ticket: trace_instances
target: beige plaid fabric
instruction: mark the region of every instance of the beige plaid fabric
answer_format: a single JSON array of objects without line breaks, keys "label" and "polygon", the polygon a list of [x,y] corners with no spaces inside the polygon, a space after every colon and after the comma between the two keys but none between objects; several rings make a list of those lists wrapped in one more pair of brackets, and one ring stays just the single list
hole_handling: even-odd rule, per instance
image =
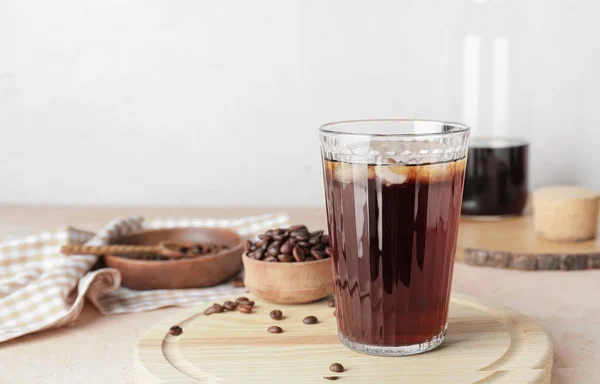
[{"label": "beige plaid fabric", "polygon": [[272,227],[286,226],[289,220],[284,214],[247,217],[235,220],[201,219],[188,220],[128,218],[113,221],[97,234],[69,227],[63,230],[7,240],[0,244],[0,342],[44,329],[62,326],[73,322],[79,316],[86,298],[95,305],[102,314],[111,314],[146,311],[168,306],[188,306],[236,294],[240,291],[228,284],[202,289],[135,291],[120,286],[120,275],[117,270],[109,268],[88,272],[98,259],[94,256],[82,255],[63,256],[60,252],[61,245],[68,243],[94,245],[105,245],[118,236],[152,228],[195,227],[215,227],[235,229],[242,236],[253,236]]}]

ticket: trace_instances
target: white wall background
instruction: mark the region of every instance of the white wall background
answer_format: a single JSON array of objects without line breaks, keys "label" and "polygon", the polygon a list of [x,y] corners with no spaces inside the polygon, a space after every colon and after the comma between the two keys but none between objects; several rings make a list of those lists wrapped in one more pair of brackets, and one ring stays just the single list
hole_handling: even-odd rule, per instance
[{"label": "white wall background", "polygon": [[402,117],[457,120],[472,124],[476,132],[527,137],[532,141],[532,187],[553,183],[578,183],[600,189],[600,25],[598,0],[426,0],[330,1],[231,0],[227,1],[165,0],[112,1],[108,0],[2,0],[0,8],[0,202],[84,204],[318,204],[323,202],[317,127],[324,122],[341,119]]}]

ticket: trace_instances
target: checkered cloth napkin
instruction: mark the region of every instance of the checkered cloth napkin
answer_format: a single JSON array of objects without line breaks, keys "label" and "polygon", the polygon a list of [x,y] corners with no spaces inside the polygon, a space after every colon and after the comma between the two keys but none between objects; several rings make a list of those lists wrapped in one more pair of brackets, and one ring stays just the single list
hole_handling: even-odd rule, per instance
[{"label": "checkered cloth napkin", "polygon": [[241,235],[251,237],[272,227],[287,226],[288,218],[282,214],[247,217],[235,220],[198,219],[194,220],[145,220],[139,217],[119,219],[110,223],[97,234],[69,227],[63,230],[8,240],[0,244],[0,342],[41,330],[70,324],[78,318],[86,297],[103,315],[146,311],[168,306],[189,306],[235,294],[239,290],[228,284],[200,289],[136,291],[120,286],[120,273],[117,269],[106,268],[90,272],[98,257],[88,255],[62,255],[60,249],[63,244],[106,245],[117,237],[147,229],[183,227],[216,227],[233,229]]}]

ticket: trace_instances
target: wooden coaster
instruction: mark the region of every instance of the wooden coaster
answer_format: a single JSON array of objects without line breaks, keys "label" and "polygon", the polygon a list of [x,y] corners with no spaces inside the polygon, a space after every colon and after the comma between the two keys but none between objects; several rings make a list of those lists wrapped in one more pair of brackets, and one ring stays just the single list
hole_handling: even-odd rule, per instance
[{"label": "wooden coaster", "polygon": [[[253,313],[228,312],[206,316],[201,313],[208,305],[185,309],[151,327],[142,337],[137,346],[134,373],[135,383],[328,383],[324,376],[338,376],[341,383],[518,383],[550,383],[553,358],[552,348],[547,335],[532,319],[510,309],[492,307],[466,296],[454,294],[451,302],[448,331],[445,342],[435,350],[424,354],[404,357],[379,357],[363,355],[348,349],[338,342],[336,320],[326,300],[306,305],[278,305],[257,300]],[[306,315],[314,315],[320,320],[316,325],[306,325],[301,321]],[[274,309],[280,309],[285,317],[279,321],[272,320],[268,313]],[[343,373],[330,372],[328,368],[334,361],[346,367]],[[179,324],[184,332],[177,336],[169,335],[169,327]],[[268,333],[267,329],[275,324],[284,330],[279,334]]]},{"label": "wooden coaster", "polygon": [[576,270],[600,268],[600,234],[596,239],[579,242],[556,242],[547,240],[537,235],[534,228],[532,215],[526,215],[519,217],[508,217],[493,221],[481,221],[463,218],[460,223],[457,256],[457,260],[473,265],[526,270]]}]

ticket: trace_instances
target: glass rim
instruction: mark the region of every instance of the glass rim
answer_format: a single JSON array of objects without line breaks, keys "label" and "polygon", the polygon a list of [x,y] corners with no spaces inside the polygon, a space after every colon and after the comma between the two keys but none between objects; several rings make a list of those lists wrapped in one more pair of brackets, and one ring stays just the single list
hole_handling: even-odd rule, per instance
[{"label": "glass rim", "polygon": [[[368,119],[346,120],[332,122],[324,124],[319,127],[319,132],[323,134],[331,134],[355,136],[384,137],[410,137],[433,136],[440,136],[463,133],[469,132],[471,129],[468,125],[461,123],[441,120],[419,119],[395,119]],[[333,129],[330,128],[347,124],[360,123],[371,123],[373,122],[410,123],[425,123],[451,127],[451,130],[444,132],[437,132],[401,133],[371,133],[351,132]]]}]

